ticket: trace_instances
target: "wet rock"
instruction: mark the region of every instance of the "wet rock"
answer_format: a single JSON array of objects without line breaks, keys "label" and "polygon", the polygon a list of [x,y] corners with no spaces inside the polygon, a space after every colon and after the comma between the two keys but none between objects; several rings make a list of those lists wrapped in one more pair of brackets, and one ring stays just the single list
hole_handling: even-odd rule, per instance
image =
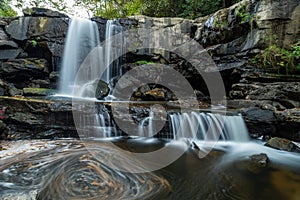
[{"label": "wet rock", "polygon": [[72,112],[72,103],[68,100],[59,99],[55,101],[53,100],[46,100],[34,98],[35,99],[30,99],[22,97],[2,97],[0,100],[0,105],[9,105],[9,110],[4,108],[5,112],[6,113],[2,114],[0,109],[0,118],[7,126],[9,130],[8,130],[6,135],[6,139],[23,139],[46,138],[69,137],[78,137],[76,129],[74,124]]},{"label": "wet rock", "polygon": [[250,135],[257,136],[273,134],[277,131],[276,130],[277,119],[273,111],[269,110],[264,110],[260,108],[255,107],[253,108],[249,108],[241,110],[244,119],[248,129]]},{"label": "wet rock", "polygon": [[36,7],[32,8],[27,8],[23,10],[24,16],[36,16],[51,17],[64,18],[68,18],[68,16],[59,12],[44,8],[39,8]]},{"label": "wet rock", "polygon": [[23,95],[26,96],[47,96],[55,94],[55,91],[51,89],[45,88],[23,88]]},{"label": "wet rock", "polygon": [[[3,139],[7,138],[6,137],[6,136],[8,129],[6,124],[1,120],[0,121],[0,140]],[[0,148],[2,148],[1,145]]]},{"label": "wet rock", "polygon": [[43,79],[32,80],[32,84],[30,85],[29,86],[29,87],[42,88],[49,88],[50,86],[50,80],[46,78],[46,79],[43,80]]},{"label": "wet rock", "polygon": [[34,125],[39,124],[43,124],[43,120],[42,119],[38,119],[38,117],[32,114],[28,113],[26,113],[16,112],[16,113],[9,115],[9,119],[13,121],[14,122],[22,124]]},{"label": "wet rock", "polygon": [[108,86],[108,84],[101,80],[100,79],[97,83],[96,81],[97,87],[96,85],[95,97],[100,100],[107,96],[109,94],[110,90]]},{"label": "wet rock", "polygon": [[57,82],[59,79],[59,72],[58,71],[54,71],[52,72],[51,72],[49,76],[50,80],[50,81]]},{"label": "wet rock", "polygon": [[163,90],[158,88],[157,88],[150,90],[144,93],[145,97],[149,100],[164,100],[165,98],[165,94]]},{"label": "wet rock", "polygon": [[68,27],[68,19],[62,18],[57,18],[37,17],[31,17],[28,26],[27,36],[30,38],[34,39],[38,37],[42,40],[54,42],[59,42],[57,43],[63,44],[66,34]]},{"label": "wet rock", "polygon": [[[238,99],[259,100],[274,100],[289,103],[285,100],[289,100],[300,101],[300,83],[298,82],[282,82],[266,83],[262,83],[256,82],[258,83],[249,83],[251,84],[243,83],[233,84],[232,89],[230,92],[230,97],[234,99]],[[289,106],[293,106],[291,101]]]},{"label": "wet rock", "polygon": [[293,142],[287,139],[275,137],[272,138],[266,142],[265,146],[266,146],[277,149],[292,152],[296,152],[300,153],[300,147],[298,146]]},{"label": "wet rock", "polygon": [[13,82],[17,88],[23,88],[27,86],[31,80],[35,78],[40,79],[45,79],[46,76],[48,76],[48,62],[44,59],[33,59],[29,58],[27,59],[14,59],[3,62],[1,67],[0,68],[0,78]]},{"label": "wet rock", "polygon": [[21,49],[18,49],[18,45],[13,41],[9,39],[7,35],[1,27],[0,30],[0,59],[14,59],[21,53]]},{"label": "wet rock", "polygon": [[8,92],[9,96],[19,96],[23,95],[23,90],[19,89],[18,89],[13,85],[15,84],[10,83],[9,86],[9,94]]},{"label": "wet rock", "polygon": [[260,153],[262,154],[257,154],[249,156],[246,160],[240,161],[236,163],[237,167],[240,169],[246,170],[254,174],[258,174],[259,173],[264,169],[266,168],[269,161],[269,160],[268,156],[264,153]]},{"label": "wet rock", "polygon": [[273,136],[276,136],[286,138],[295,141],[300,141],[300,112],[299,108],[296,108],[292,109],[287,109],[280,111],[276,111],[276,116],[279,122],[278,126],[277,127],[276,135]]},{"label": "wet rock", "polygon": [[14,39],[18,40],[22,40],[20,41],[27,39],[27,34],[30,18],[31,17],[20,17],[17,19],[12,21],[6,28],[7,33]]},{"label": "wet rock", "polygon": [[7,25],[7,22],[5,20],[1,19],[0,20],[0,26],[2,27],[3,25],[3,27]]},{"label": "wet rock", "polygon": [[9,40],[8,36],[6,34],[2,28],[0,28],[0,49],[7,48],[18,48],[18,45],[13,41]]},{"label": "wet rock", "polygon": [[0,59],[13,59],[17,58],[20,53],[22,52],[21,49],[8,49],[4,50],[0,50]]},{"label": "wet rock", "polygon": [[8,95],[9,86],[8,83],[7,83],[0,79],[0,96],[4,96]]}]

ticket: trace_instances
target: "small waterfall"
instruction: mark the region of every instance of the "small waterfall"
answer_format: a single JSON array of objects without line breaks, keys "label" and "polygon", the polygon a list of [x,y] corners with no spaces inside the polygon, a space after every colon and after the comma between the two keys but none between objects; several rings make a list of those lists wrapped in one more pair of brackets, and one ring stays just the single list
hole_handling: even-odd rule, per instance
[{"label": "small waterfall", "polygon": [[110,115],[108,112],[101,114],[100,113],[95,115],[97,122],[98,126],[95,128],[100,129],[100,133],[103,133],[100,136],[98,135],[95,137],[100,138],[104,138],[109,137],[118,136],[117,134],[117,130],[116,126],[111,119]]},{"label": "small waterfall", "polygon": [[123,49],[123,44],[122,37],[116,37],[112,40],[110,40],[111,37],[123,31],[123,27],[119,24],[117,20],[108,20],[106,24],[105,43],[104,54],[106,71],[103,75],[102,79],[107,83],[109,83],[112,78],[118,76],[122,74],[121,67],[120,67],[122,63],[120,58],[116,60],[112,60],[113,54],[122,55],[123,55],[124,50]]},{"label": "small waterfall", "polygon": [[77,126],[77,131],[78,129],[81,138],[84,139],[89,139],[93,138],[100,139],[114,137],[119,136],[119,133],[115,124],[113,120],[112,120],[108,111],[100,111],[102,112],[94,113],[84,113],[86,114],[81,113],[77,122],[78,124],[79,122],[80,126]]},{"label": "small waterfall", "polygon": [[169,115],[170,121],[170,125],[173,136],[174,139],[185,138],[189,138],[208,141],[221,139],[222,140],[230,141],[245,142],[249,141],[248,131],[244,122],[242,116],[229,116],[218,114],[206,113],[202,113],[190,112],[192,113],[174,114]]},{"label": "small waterfall", "polygon": [[100,44],[100,41],[97,24],[88,19],[78,18],[72,18],[68,30],[63,55],[62,66],[60,75],[59,88],[59,94],[63,95],[72,96],[76,74],[79,68],[79,67],[90,51]]},{"label": "small waterfall", "polygon": [[149,116],[143,119],[140,123],[138,129],[138,133],[139,131],[138,135],[142,137],[152,137],[154,134],[153,126],[153,122],[154,114],[152,110],[150,110],[149,115]]}]

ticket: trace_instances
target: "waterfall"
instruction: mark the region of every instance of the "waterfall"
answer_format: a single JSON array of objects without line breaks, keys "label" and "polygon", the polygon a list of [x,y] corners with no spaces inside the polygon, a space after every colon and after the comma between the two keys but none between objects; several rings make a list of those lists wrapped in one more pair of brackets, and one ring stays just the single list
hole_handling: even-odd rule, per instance
[{"label": "waterfall", "polygon": [[[113,55],[123,55],[125,41],[120,37],[112,37],[124,30],[117,20],[107,20],[106,27],[105,41],[100,48],[100,39],[97,24],[91,20],[79,18],[73,18],[69,26],[63,56],[62,68],[61,70],[59,91],[60,95],[75,96],[86,98],[87,97],[94,97],[95,86],[100,78],[109,84],[112,79],[122,75],[121,67],[122,61],[122,57],[112,61]],[[247,129],[241,116],[227,116],[219,114],[190,112],[192,113],[174,114],[169,114],[169,121],[173,139],[186,138],[191,138],[208,141],[213,140],[215,141],[219,139],[233,141],[249,141]],[[112,122],[109,113],[99,113],[92,116],[83,116],[82,122],[84,126],[95,131],[92,137],[111,137],[117,135],[117,128]],[[74,85],[75,77],[80,66],[89,53],[98,46],[96,54],[99,58],[94,62],[98,62],[93,66],[99,66],[99,68],[82,71],[85,80],[89,80],[82,84]],[[155,126],[153,113],[150,112],[150,116],[141,121],[139,129],[139,136],[148,137],[155,135]],[[96,71],[105,66],[104,74],[99,78],[99,71]],[[101,131],[100,135],[96,134]]]},{"label": "waterfall", "polygon": [[153,122],[154,114],[152,110],[150,110],[149,116],[143,119],[140,123],[138,127],[138,135],[141,137],[152,137],[154,134],[153,126]]},{"label": "waterfall", "polygon": [[[112,40],[111,37],[123,31],[122,26],[115,20],[108,20],[106,24],[106,29],[105,40],[103,46],[100,46],[100,39],[97,24],[89,19],[77,18],[72,18],[68,30],[63,55],[59,85],[59,95],[68,96],[90,97],[88,94],[92,93],[95,89],[94,81],[100,78],[108,84],[113,77],[119,76],[122,74],[121,67],[121,58],[112,61],[113,54],[122,55],[124,54],[122,37],[114,37]],[[80,66],[89,53],[98,45],[98,58],[99,68],[103,67],[107,68],[102,77],[94,77],[99,73],[97,68],[93,68],[90,72],[84,72],[89,74],[85,75],[90,82],[88,82],[83,85],[78,86],[79,90],[77,90],[77,86],[74,83],[76,75]],[[72,92],[76,90],[76,95]]]},{"label": "waterfall", "polygon": [[192,113],[174,114],[169,115],[170,121],[170,125],[172,133],[174,139],[185,138],[189,138],[208,141],[211,140],[215,140],[215,141],[219,139],[229,141],[247,142],[249,139],[248,132],[242,116],[239,115],[235,116],[229,116],[218,114],[190,112]]},{"label": "waterfall", "polygon": [[96,113],[81,113],[76,117],[78,117],[78,121],[76,122],[81,125],[76,127],[78,128],[77,129],[79,134],[82,139],[92,139],[90,138],[99,139],[108,138],[113,137],[120,136],[114,121],[112,119],[108,111],[103,110]]},{"label": "waterfall", "polygon": [[61,70],[60,74],[59,89],[59,94],[61,95],[72,96],[74,87],[75,87],[74,83],[77,71],[78,71],[79,67],[90,51],[100,44],[100,41],[97,24],[88,19],[78,18],[72,18],[68,30],[64,49]]},{"label": "waterfall", "polygon": [[122,37],[114,37],[111,41],[111,37],[123,31],[123,27],[119,24],[117,20],[108,20],[106,24],[106,28],[105,39],[104,46],[105,44],[104,53],[106,71],[103,75],[102,80],[103,80],[107,83],[109,83],[112,78],[118,76],[122,75],[121,66],[121,58],[120,58],[116,60],[112,60],[113,54],[122,55],[123,55],[124,50],[123,49],[123,44]]}]

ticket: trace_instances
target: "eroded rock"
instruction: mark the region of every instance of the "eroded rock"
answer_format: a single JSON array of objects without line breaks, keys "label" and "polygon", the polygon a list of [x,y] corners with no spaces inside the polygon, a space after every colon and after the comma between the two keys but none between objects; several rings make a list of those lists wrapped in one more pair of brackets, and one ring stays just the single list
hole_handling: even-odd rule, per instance
[{"label": "eroded rock", "polygon": [[298,145],[297,145],[293,142],[287,139],[275,137],[272,138],[266,142],[265,146],[266,146],[277,149],[292,152],[296,152],[300,153],[300,149]]},{"label": "eroded rock", "polygon": [[263,153],[259,153],[261,154],[257,154],[249,156],[248,158],[242,161],[237,162],[237,164],[236,164],[239,169],[243,169],[248,171],[254,174],[258,174],[259,173],[265,168],[266,168],[269,161],[267,154]]}]

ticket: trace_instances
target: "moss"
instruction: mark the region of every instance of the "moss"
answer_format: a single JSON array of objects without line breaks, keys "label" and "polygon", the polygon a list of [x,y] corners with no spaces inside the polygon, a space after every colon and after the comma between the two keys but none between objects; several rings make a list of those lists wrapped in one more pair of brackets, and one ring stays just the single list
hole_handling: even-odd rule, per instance
[{"label": "moss", "polygon": [[154,63],[152,61],[142,60],[138,60],[140,61],[136,61],[135,64],[139,65],[152,64]]},{"label": "moss", "polygon": [[23,88],[24,95],[27,96],[46,96],[55,94],[55,91],[51,89],[45,88]]},{"label": "moss", "polygon": [[45,64],[41,59],[37,59],[33,60],[24,59],[24,63],[25,65],[29,65],[36,66],[41,68],[45,68]]}]

